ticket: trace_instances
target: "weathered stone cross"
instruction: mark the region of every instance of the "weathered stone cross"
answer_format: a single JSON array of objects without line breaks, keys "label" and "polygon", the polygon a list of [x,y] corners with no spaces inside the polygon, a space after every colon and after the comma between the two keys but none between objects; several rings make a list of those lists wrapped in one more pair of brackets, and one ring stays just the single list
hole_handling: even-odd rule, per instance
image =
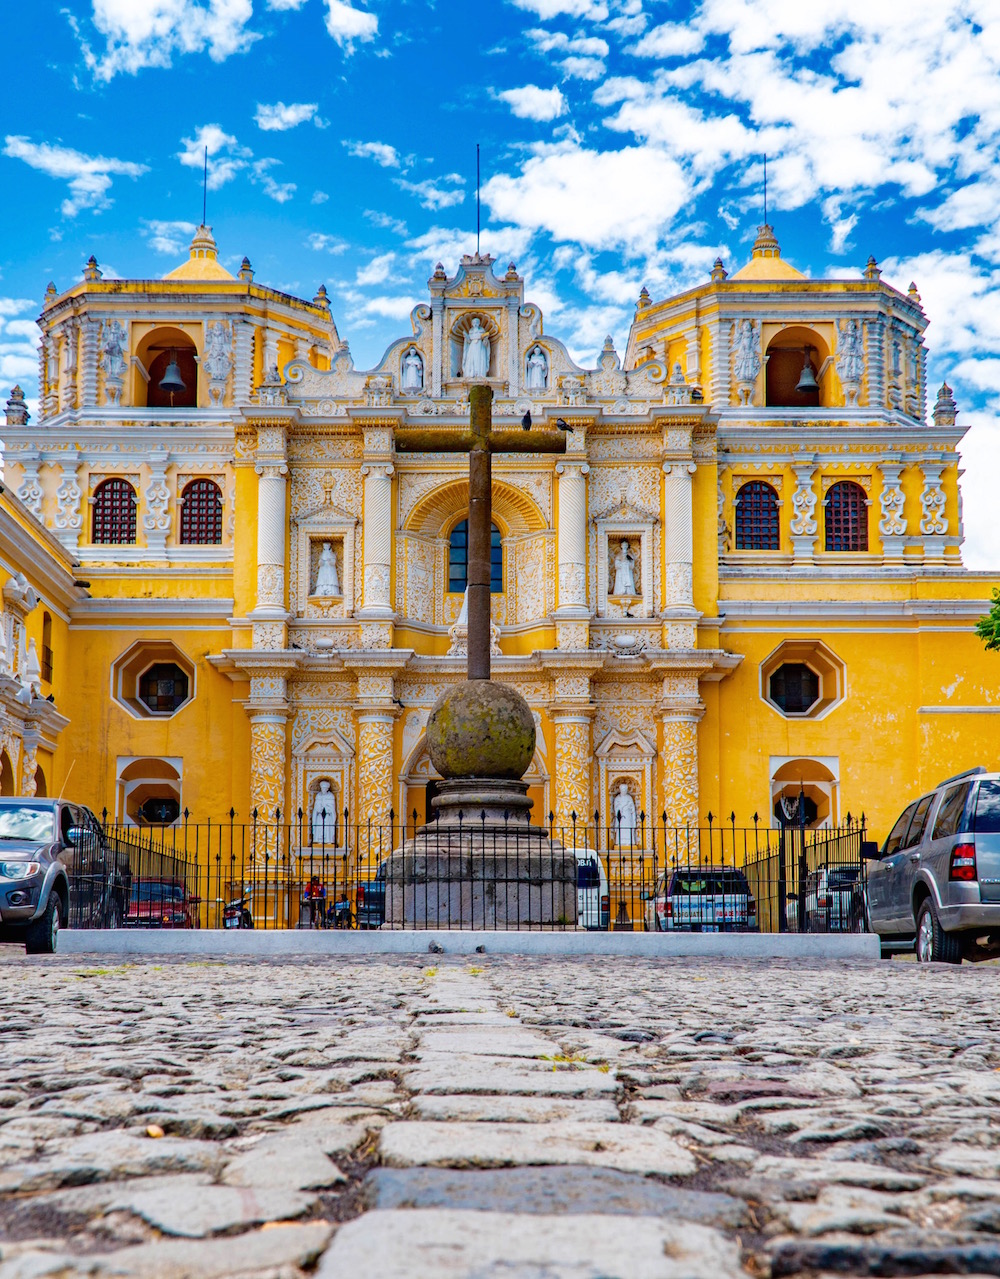
[{"label": "weathered stone cross", "polygon": [[397,432],[395,443],[397,452],[469,452],[468,585],[468,619],[467,674],[469,680],[490,680],[491,495],[491,458],[493,453],[565,453],[567,437],[559,430],[493,430],[491,412],[492,390],[488,385],[478,384],[470,388],[470,430],[462,433],[429,429],[404,429]]}]

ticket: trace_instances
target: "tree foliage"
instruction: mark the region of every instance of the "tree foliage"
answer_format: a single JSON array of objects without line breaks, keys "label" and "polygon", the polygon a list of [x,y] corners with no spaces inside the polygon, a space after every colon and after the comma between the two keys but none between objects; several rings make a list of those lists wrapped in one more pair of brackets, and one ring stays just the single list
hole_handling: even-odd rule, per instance
[{"label": "tree foliage", "polygon": [[994,588],[992,596],[992,605],[990,611],[976,623],[976,633],[984,643],[986,650],[1000,651],[1000,588]]}]

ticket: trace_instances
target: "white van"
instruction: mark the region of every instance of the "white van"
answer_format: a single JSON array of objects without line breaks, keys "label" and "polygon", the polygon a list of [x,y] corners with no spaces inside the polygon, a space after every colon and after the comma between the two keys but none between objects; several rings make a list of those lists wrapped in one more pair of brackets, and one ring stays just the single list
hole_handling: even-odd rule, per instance
[{"label": "white van", "polygon": [[610,907],[608,876],[603,860],[593,848],[580,847],[573,850],[577,861],[578,911],[578,927],[590,930],[608,930]]}]

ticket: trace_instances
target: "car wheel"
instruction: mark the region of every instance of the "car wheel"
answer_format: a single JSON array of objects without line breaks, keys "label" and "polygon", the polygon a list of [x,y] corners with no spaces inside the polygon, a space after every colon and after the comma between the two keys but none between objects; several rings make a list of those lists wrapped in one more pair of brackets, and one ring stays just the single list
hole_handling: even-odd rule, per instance
[{"label": "car wheel", "polygon": [[915,950],[917,959],[920,963],[939,962],[961,964],[961,941],[957,935],[948,933],[942,929],[932,902],[929,898],[922,905],[918,914]]},{"label": "car wheel", "polygon": [[57,949],[60,920],[59,898],[55,892],[51,892],[46,909],[42,916],[28,925],[25,940],[26,954],[54,954]]}]

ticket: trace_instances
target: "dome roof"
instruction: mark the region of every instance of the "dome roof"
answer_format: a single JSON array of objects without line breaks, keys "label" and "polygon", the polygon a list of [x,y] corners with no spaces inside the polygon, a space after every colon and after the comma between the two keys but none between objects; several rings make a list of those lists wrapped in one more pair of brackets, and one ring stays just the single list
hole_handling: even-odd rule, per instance
[{"label": "dome roof", "polygon": [[189,259],[162,277],[168,280],[234,280],[233,275],[217,261],[217,247],[210,227],[202,225],[198,227],[191,242]]},{"label": "dome roof", "polygon": [[789,280],[806,278],[802,273],[781,258],[780,247],[771,226],[766,223],[758,227],[758,233],[754,243],[751,260],[731,276],[729,280]]}]

